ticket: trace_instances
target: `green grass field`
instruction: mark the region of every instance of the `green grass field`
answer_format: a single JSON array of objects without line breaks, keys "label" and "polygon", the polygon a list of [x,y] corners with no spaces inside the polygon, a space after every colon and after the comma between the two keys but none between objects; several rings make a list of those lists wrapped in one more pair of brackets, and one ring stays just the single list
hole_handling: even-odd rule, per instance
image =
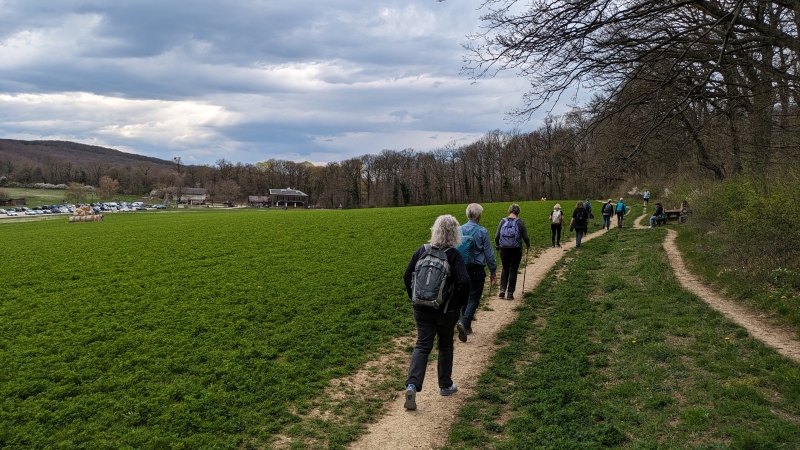
[{"label": "green grass field", "polygon": [[57,204],[61,204],[64,199],[65,190],[17,188],[2,188],[13,198],[26,198],[26,206],[31,207],[36,206]]},{"label": "green grass field", "polygon": [[[31,207],[44,205],[61,204],[64,199],[65,190],[43,189],[21,188],[1,188],[7,191],[12,198],[26,198],[26,206]],[[100,202],[101,200],[98,195],[93,196],[89,193],[83,201],[88,203],[93,201]],[[132,202],[139,198],[139,196],[117,196],[123,201]]]},{"label": "green grass field", "polygon": [[[95,448],[230,448],[265,445],[277,433],[298,420],[291,408],[319,395],[330,380],[353,372],[397,338],[415,328],[401,278],[410,256],[427,238],[435,216],[449,212],[464,222],[464,205],[342,211],[293,211],[249,210],[107,215],[105,222],[69,224],[66,220],[3,224],[2,233],[14,241],[0,250],[0,277],[4,280],[0,308],[0,448],[90,447]],[[548,203],[533,202],[521,204],[535,247],[549,244]],[[489,204],[482,223],[493,233],[508,204]]]},{"label": "green grass field", "polygon": [[480,379],[477,393],[469,399],[450,435],[451,448],[553,449],[800,449],[800,366],[778,355],[679,286],[671,271],[662,248],[664,228],[652,230],[614,230],[571,253],[536,290],[527,294],[518,320],[499,336],[504,345]]}]

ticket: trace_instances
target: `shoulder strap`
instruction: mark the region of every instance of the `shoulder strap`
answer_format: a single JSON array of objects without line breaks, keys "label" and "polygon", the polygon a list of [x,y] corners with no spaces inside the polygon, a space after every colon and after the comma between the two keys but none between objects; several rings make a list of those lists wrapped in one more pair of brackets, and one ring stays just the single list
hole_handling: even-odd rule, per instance
[{"label": "shoulder strap", "polygon": [[463,232],[463,228],[465,225],[463,226],[462,227],[462,234],[466,236],[472,237],[475,233],[480,227],[479,225],[475,225],[471,230],[465,233]]}]

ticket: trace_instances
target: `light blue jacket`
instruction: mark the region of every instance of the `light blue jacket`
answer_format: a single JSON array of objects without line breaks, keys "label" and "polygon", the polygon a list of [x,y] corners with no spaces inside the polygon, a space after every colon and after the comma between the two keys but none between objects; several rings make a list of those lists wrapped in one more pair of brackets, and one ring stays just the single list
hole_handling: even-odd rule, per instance
[{"label": "light blue jacket", "polygon": [[469,234],[475,226],[479,228],[473,235],[473,240],[474,246],[472,247],[473,257],[476,265],[487,266],[490,271],[490,276],[495,277],[496,273],[497,265],[488,231],[473,220],[469,220],[467,223],[461,226],[461,230],[463,234]]}]

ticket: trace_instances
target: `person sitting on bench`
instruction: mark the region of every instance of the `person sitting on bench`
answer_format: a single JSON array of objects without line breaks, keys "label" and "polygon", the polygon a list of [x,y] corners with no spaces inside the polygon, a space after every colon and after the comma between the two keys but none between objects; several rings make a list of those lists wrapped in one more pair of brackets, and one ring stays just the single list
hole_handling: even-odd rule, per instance
[{"label": "person sitting on bench", "polygon": [[660,202],[656,203],[656,207],[655,211],[653,215],[650,219],[650,228],[652,228],[660,221],[664,221],[664,210],[662,205]]}]

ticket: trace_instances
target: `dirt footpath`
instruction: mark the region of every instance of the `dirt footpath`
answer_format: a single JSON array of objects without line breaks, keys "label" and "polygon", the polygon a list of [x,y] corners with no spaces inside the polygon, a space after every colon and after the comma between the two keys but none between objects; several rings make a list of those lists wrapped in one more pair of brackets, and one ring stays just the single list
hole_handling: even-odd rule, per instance
[{"label": "dirt footpath", "polygon": [[[790,329],[786,329],[776,326],[768,321],[764,314],[759,314],[734,301],[727,299],[711,288],[701,282],[699,278],[690,272],[686,267],[676,243],[677,231],[669,229],[663,245],[671,266],[678,280],[683,288],[698,296],[710,306],[747,330],[750,335],[776,350],[780,354],[800,363],[800,342],[796,338],[796,332]],[[634,223],[634,229],[648,229],[647,226],[639,225],[639,221],[648,214],[644,214],[636,219]]]},{"label": "dirt footpath", "polygon": [[[399,396],[386,404],[387,413],[376,423],[369,425],[367,434],[348,447],[355,450],[432,449],[446,446],[450,428],[466,399],[475,393],[476,382],[480,374],[485,371],[489,359],[497,350],[495,335],[518,317],[515,308],[523,301],[519,287],[515,300],[510,301],[494,297],[483,300],[482,305],[486,305],[492,310],[486,311],[480,306],[472,325],[473,331],[466,343],[455,340],[453,379],[460,390],[455,394],[447,397],[440,396],[436,380],[436,361],[428,364],[425,387],[416,396],[418,410],[410,411],[403,409],[404,396]],[[571,241],[560,248],[550,248],[527,264],[524,292],[528,292],[535,288],[558,261],[576,245]],[[604,233],[604,229],[589,234],[582,239],[584,243]],[[518,286],[522,283],[523,274],[519,274]]]},{"label": "dirt footpath", "polygon": [[665,239],[663,246],[677,278],[682,286],[699,297],[715,309],[723,314],[729,319],[743,327],[755,338],[774,349],[780,354],[800,363],[800,342],[796,338],[796,331],[776,327],[767,320],[765,315],[756,313],[741,305],[726,298],[704,284],[686,268],[676,243],[677,231],[670,229]]}]

